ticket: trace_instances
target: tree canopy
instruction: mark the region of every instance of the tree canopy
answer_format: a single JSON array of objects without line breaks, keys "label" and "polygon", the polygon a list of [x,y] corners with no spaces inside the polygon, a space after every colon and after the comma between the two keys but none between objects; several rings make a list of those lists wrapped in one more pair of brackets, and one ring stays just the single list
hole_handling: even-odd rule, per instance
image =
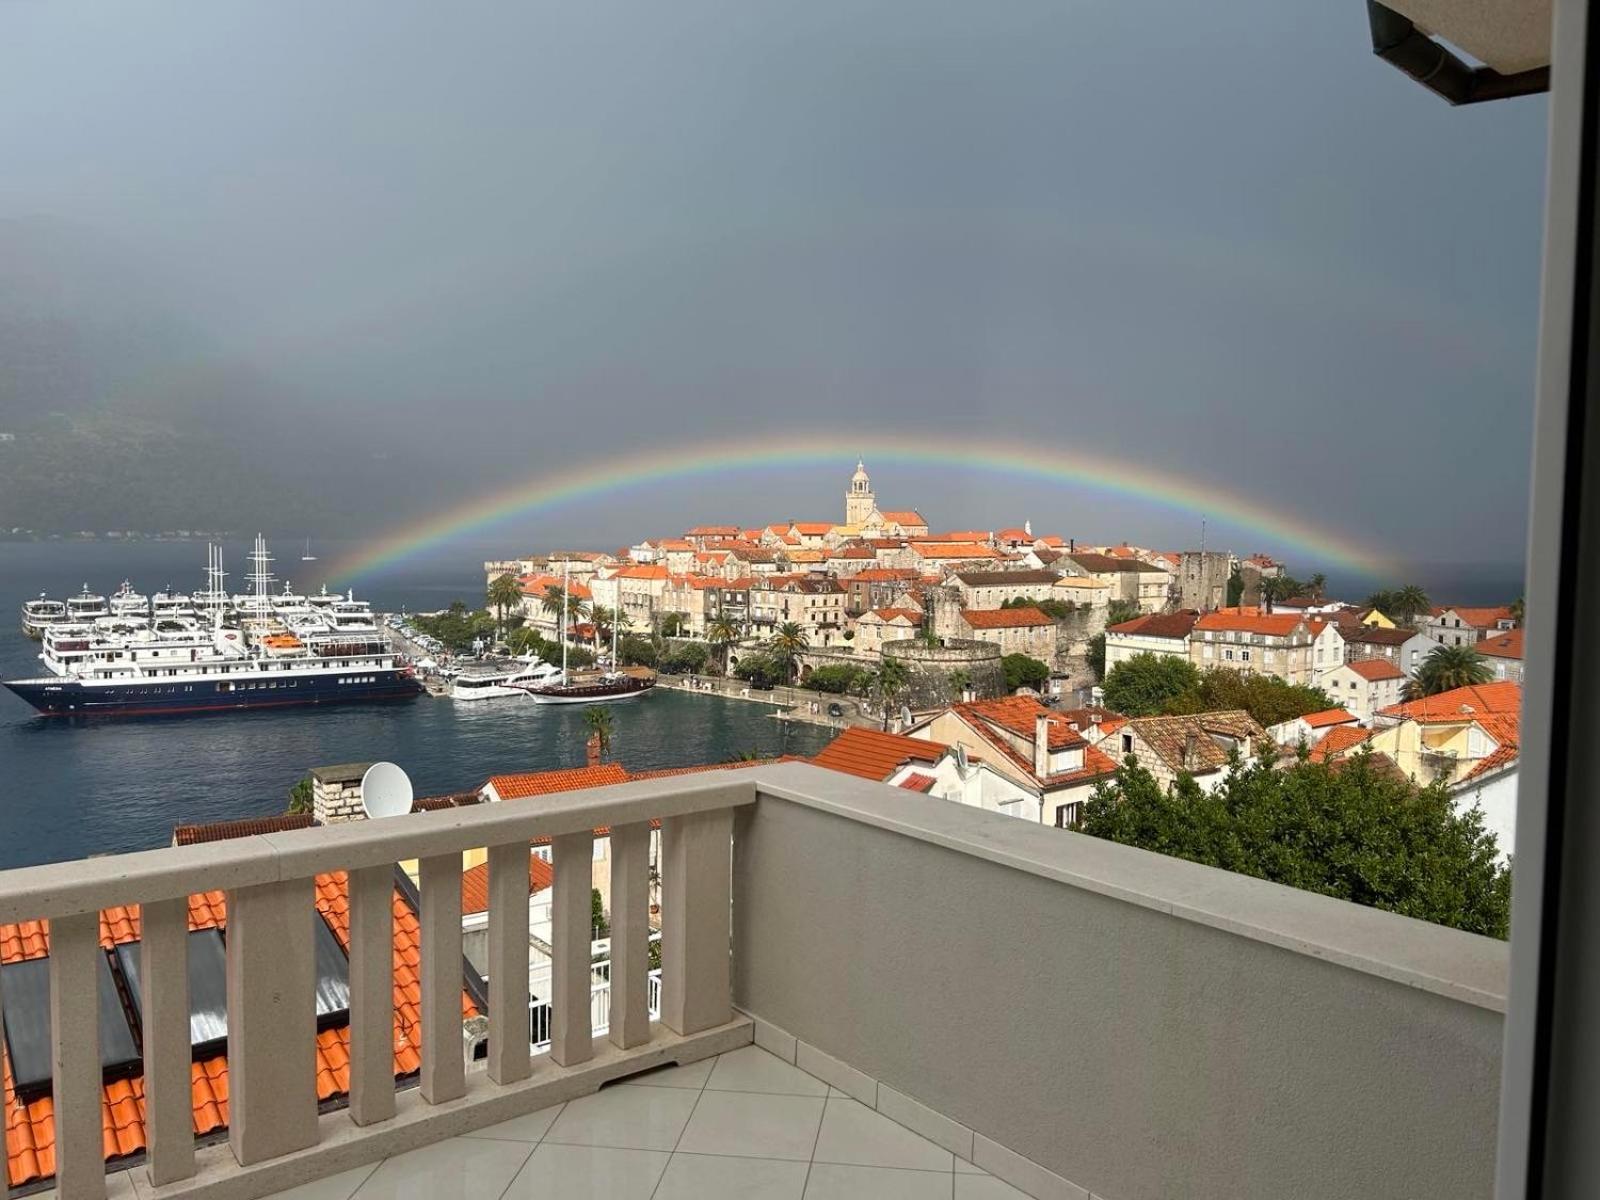
[{"label": "tree canopy", "polygon": [[1104,683],[1104,701],[1109,708],[1130,717],[1161,715],[1172,700],[1200,686],[1200,672],[1186,659],[1165,655],[1160,656],[1145,652],[1117,664],[1106,675]]},{"label": "tree canopy", "polygon": [[1175,715],[1244,708],[1264,728],[1305,715],[1334,707],[1334,702],[1321,688],[1291,684],[1275,676],[1243,673],[1224,667],[1213,667],[1201,673],[1197,686],[1177,696],[1166,705],[1164,712]]},{"label": "tree canopy", "polygon": [[1497,862],[1497,844],[1477,809],[1458,814],[1443,784],[1420,789],[1395,772],[1381,769],[1365,751],[1334,766],[1303,761],[1283,771],[1265,763],[1238,767],[1215,793],[1206,793],[1190,776],[1182,776],[1170,792],[1134,762],[1126,764],[1085,803],[1078,830],[1091,835],[1492,937],[1508,937],[1511,871]]},{"label": "tree canopy", "polygon": [[1404,697],[1408,700],[1419,699],[1461,687],[1485,684],[1493,680],[1493,671],[1484,657],[1473,647],[1440,645],[1431,651],[1418,666],[1415,677],[1405,684]]},{"label": "tree canopy", "polygon": [[1048,664],[1024,654],[1014,653],[1003,656],[1001,662],[1007,690],[1013,692],[1022,687],[1027,687],[1039,692],[1043,691],[1050,675]]}]

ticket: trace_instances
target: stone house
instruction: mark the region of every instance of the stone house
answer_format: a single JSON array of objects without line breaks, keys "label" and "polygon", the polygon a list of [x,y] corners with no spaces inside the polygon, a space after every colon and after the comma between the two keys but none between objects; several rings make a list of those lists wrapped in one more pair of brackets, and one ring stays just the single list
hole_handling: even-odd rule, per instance
[{"label": "stone house", "polygon": [[1137,605],[1142,613],[1158,613],[1167,606],[1173,576],[1168,571],[1158,566],[1137,559],[1097,553],[1078,552],[1067,554],[1063,560],[1070,572],[1099,580],[1110,587],[1109,601],[1123,601]]},{"label": "stone house", "polygon": [[1004,603],[1019,599],[1038,601],[1054,598],[1061,599],[1054,589],[1061,576],[1056,572],[1045,570],[996,569],[992,570],[964,570],[955,572],[951,577],[967,607],[975,609],[999,608]]},{"label": "stone house", "polygon": [[1229,756],[1236,751],[1244,764],[1256,758],[1258,746],[1267,740],[1265,730],[1243,710],[1226,710],[1192,715],[1133,718],[1101,746],[1116,742],[1116,760],[1131,756],[1163,785],[1171,789],[1182,774],[1190,774],[1205,791],[1214,791],[1225,783],[1230,773]]},{"label": "stone house", "polygon": [[1054,619],[1036,607],[1004,609],[960,609],[954,636],[998,645],[1002,654],[1023,654],[1050,665],[1055,663],[1058,643],[1057,625]]},{"label": "stone house", "polygon": [[1189,638],[1189,659],[1200,669],[1220,667],[1275,676],[1293,684],[1311,684],[1316,679],[1313,662],[1314,634],[1308,619],[1292,614],[1271,614],[1243,608],[1233,608],[1204,614],[1197,619]]},{"label": "stone house", "polygon": [[1460,646],[1474,646],[1480,639],[1517,628],[1510,606],[1474,607],[1434,607],[1423,629],[1440,645]]},{"label": "stone house", "polygon": [[1365,658],[1348,662],[1319,676],[1317,683],[1335,702],[1355,715],[1361,724],[1370,725],[1377,711],[1399,704],[1406,676],[1394,662],[1385,658]]},{"label": "stone house", "polygon": [[1105,667],[1107,671],[1141,653],[1188,659],[1190,655],[1189,637],[1200,614],[1189,609],[1171,613],[1143,615],[1105,628]]},{"label": "stone house", "polygon": [[866,655],[876,655],[884,642],[900,640],[915,636],[922,623],[922,613],[916,609],[882,608],[867,612],[855,619],[853,647],[857,652]]},{"label": "stone house", "polygon": [[1493,671],[1496,680],[1521,683],[1523,679],[1523,652],[1524,632],[1520,627],[1509,631],[1484,638],[1478,642],[1477,648]]}]

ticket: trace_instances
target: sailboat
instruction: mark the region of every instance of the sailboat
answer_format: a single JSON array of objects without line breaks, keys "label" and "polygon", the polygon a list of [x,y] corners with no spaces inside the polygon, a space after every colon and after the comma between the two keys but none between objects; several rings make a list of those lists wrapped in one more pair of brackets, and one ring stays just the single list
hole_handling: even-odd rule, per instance
[{"label": "sailboat", "polygon": [[305,562],[313,562],[317,561],[317,557],[311,554],[310,541],[307,537],[305,544],[305,549],[300,561]]},{"label": "sailboat", "polygon": [[567,623],[569,604],[569,569],[564,565],[560,622],[562,653],[561,673],[556,683],[525,687],[537,704],[591,704],[633,699],[643,695],[655,686],[655,678],[640,678],[623,673],[618,669],[617,642],[618,615],[612,614],[612,668],[610,672],[588,681],[572,682],[568,670],[568,653],[569,641]]}]

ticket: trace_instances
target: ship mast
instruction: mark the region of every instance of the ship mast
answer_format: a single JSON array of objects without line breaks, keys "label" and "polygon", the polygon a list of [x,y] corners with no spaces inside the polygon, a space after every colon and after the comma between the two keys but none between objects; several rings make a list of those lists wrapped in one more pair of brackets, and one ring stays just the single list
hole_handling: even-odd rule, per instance
[{"label": "ship mast", "polygon": [[562,674],[561,681],[564,686],[568,681],[568,638],[567,621],[570,608],[569,577],[570,563],[564,561],[563,567],[562,586],[561,619],[560,624],[562,648]]}]

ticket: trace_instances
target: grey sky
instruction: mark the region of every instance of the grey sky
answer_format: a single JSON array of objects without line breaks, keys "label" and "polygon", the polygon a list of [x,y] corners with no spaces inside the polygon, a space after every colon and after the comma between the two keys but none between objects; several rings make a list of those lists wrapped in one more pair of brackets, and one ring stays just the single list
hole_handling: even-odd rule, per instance
[{"label": "grey sky", "polygon": [[[290,424],[263,464],[291,455],[309,412],[325,437],[359,437],[398,469],[431,466],[431,482],[341,495],[339,505],[373,528],[526,473],[619,449],[804,425],[839,435],[841,470],[686,483],[510,526],[506,543],[619,540],[715,518],[833,517],[862,430],[980,431],[1148,460],[1421,559],[1514,559],[1522,553],[1546,108],[1539,98],[1453,110],[1369,55],[1361,3],[1158,5],[1063,0],[600,3],[11,3],[0,5],[0,218],[41,222],[125,254],[194,335],[143,357],[121,389],[151,397],[180,391],[226,415],[235,371],[281,396]],[[879,471],[885,501],[921,506],[942,527],[1032,521],[1077,536],[1192,543],[1196,516],[971,473]]]}]

